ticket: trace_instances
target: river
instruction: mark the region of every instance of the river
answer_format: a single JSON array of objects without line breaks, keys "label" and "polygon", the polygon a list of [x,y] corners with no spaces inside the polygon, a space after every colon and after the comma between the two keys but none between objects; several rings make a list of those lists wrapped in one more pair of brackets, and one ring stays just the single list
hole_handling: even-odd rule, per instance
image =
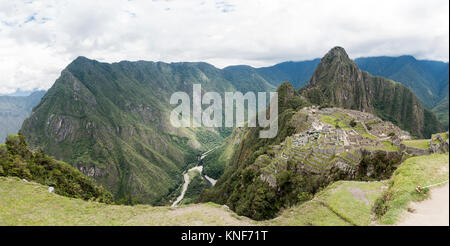
[{"label": "river", "polygon": [[216,149],[217,148],[212,148],[214,149],[209,150],[201,155],[201,156],[198,162],[198,165],[188,170],[183,173],[184,181],[182,188],[181,194],[179,195],[172,205],[172,207],[176,207],[179,203],[183,199],[188,187],[189,183],[190,183],[189,172],[194,170],[198,170],[202,176],[212,184],[213,187],[217,181],[206,175],[202,174],[203,168],[204,167],[200,165],[202,160],[212,151]]}]

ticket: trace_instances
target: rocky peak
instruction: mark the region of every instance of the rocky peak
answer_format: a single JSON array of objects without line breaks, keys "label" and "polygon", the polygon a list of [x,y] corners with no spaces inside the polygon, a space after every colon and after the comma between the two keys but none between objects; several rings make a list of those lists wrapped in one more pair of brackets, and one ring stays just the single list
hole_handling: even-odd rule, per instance
[{"label": "rocky peak", "polygon": [[365,112],[376,113],[384,120],[388,120],[394,122],[399,126],[417,136],[424,137],[428,137],[434,132],[439,131],[441,127],[435,116],[430,112],[423,108],[416,96],[407,88],[399,83],[395,83],[390,80],[380,77],[375,77],[365,72],[361,71],[357,65],[350,59],[344,49],[340,47],[334,47],[324,56],[311,77],[309,84],[300,90],[300,94],[314,104],[319,105],[327,104],[348,109],[355,109]]},{"label": "rocky peak", "polygon": [[72,72],[77,71],[81,71],[85,70],[89,67],[98,62],[94,60],[92,60],[83,56],[79,56],[69,64],[66,68],[68,70]]},{"label": "rocky peak", "polygon": [[323,57],[322,62],[331,62],[335,61],[342,62],[351,62],[351,61],[346,52],[344,48],[337,46],[333,48]]},{"label": "rocky peak", "polygon": [[321,60],[310,80],[309,86],[313,86],[317,84],[332,84],[336,82],[347,83],[351,81],[360,80],[362,75],[360,70],[357,66],[348,56],[345,50],[341,47],[333,47]]}]

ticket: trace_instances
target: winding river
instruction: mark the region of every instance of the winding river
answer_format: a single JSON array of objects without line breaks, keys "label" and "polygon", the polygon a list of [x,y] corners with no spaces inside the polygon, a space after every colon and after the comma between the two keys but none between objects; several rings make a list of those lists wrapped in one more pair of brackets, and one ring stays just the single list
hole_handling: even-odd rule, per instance
[{"label": "winding river", "polygon": [[214,149],[209,150],[201,155],[200,159],[199,157],[198,165],[188,170],[183,173],[184,181],[182,188],[181,194],[180,194],[171,206],[176,207],[183,198],[190,182],[189,172],[194,170],[198,170],[203,177],[207,180],[214,186],[216,182],[217,181],[206,175],[202,174],[203,168],[204,167],[200,165],[202,160],[212,151],[216,149],[217,148],[212,148]]}]

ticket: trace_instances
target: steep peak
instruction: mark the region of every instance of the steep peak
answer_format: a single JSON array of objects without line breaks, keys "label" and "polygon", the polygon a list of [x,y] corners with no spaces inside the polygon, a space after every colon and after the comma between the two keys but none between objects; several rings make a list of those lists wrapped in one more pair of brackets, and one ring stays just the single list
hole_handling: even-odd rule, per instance
[{"label": "steep peak", "polygon": [[78,56],[73,62],[83,62],[92,61],[86,57],[82,56]]},{"label": "steep peak", "polygon": [[317,84],[328,84],[336,82],[343,83],[348,83],[350,78],[357,78],[361,76],[361,72],[357,66],[348,56],[344,48],[337,46],[329,51],[321,60],[321,61],[314,72],[310,80],[309,87],[314,86]]},{"label": "steep peak", "polygon": [[330,62],[337,61],[342,62],[351,61],[346,52],[344,48],[337,46],[333,48],[323,57],[322,62]]},{"label": "steep peak", "polygon": [[75,66],[79,66],[84,64],[88,64],[96,61],[94,60],[92,60],[87,58],[83,56],[78,56],[76,59],[71,62],[68,66],[69,68]]}]

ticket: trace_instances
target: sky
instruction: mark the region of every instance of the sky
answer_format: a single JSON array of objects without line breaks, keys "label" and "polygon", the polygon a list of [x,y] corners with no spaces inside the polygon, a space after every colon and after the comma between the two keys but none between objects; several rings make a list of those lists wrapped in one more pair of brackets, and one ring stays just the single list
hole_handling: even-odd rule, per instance
[{"label": "sky", "polygon": [[208,62],[220,68],[231,65],[244,64],[256,67],[268,66],[285,61],[299,61],[322,57],[328,50],[337,45],[345,48],[351,58],[385,55],[389,56],[412,55],[419,59],[449,61],[449,0],[387,0],[342,0],[338,1],[310,0],[155,0],[99,0],[95,1],[75,0],[22,1],[0,0],[0,95],[20,90],[49,89],[65,67],[79,55],[104,62],[117,62],[123,60],[139,60],[173,62],[184,61],[201,61]]}]

